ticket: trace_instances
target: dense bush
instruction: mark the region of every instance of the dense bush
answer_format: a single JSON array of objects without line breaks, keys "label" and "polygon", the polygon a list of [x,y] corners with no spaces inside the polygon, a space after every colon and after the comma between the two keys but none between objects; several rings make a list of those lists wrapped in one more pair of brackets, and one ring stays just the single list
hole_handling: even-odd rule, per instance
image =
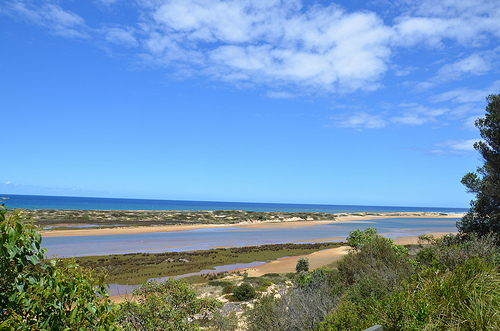
[{"label": "dense bush", "polygon": [[[357,253],[351,252],[338,262],[337,266],[342,278],[348,285],[352,285],[362,279],[379,279],[381,283],[376,285],[373,289],[380,292],[386,291],[400,283],[403,280],[408,278],[413,271],[412,262],[409,258],[405,250],[397,245],[394,245],[390,239],[379,236],[375,236],[370,241],[366,243],[358,249]],[[380,285],[384,286],[381,288],[376,288]]]},{"label": "dense bush", "polygon": [[255,288],[250,284],[246,282],[245,282],[240,285],[235,287],[233,290],[233,294],[238,300],[243,301],[247,301],[252,299],[255,298],[256,294]]},{"label": "dense bush", "polygon": [[336,296],[332,294],[328,276],[329,271],[325,268],[321,268],[311,272],[302,272],[297,275],[297,280],[296,285],[288,289],[282,288],[278,294],[272,293],[262,296],[259,300],[254,303],[254,307],[246,312],[248,325],[248,329],[252,331],[263,330],[306,330],[315,329],[318,324],[323,321],[326,315],[333,310],[337,301]]},{"label": "dense bush", "polygon": [[417,260],[423,264],[442,270],[450,269],[452,270],[459,266],[463,265],[467,260],[478,257],[488,262],[495,262],[500,256],[499,247],[495,244],[498,240],[495,236],[491,234],[479,237],[475,234],[468,235],[467,239],[451,234],[449,234],[439,239],[435,239],[431,236],[425,237],[421,236],[421,238],[430,244],[417,253]]},{"label": "dense bush", "polygon": [[154,281],[150,281],[135,289],[133,293],[137,302],[128,301],[120,305],[120,310],[118,314],[118,319],[124,330],[173,330],[200,330],[193,316],[200,315],[200,318],[205,318],[215,312],[221,305],[218,301],[211,299],[197,298],[194,290],[187,284],[179,280],[168,278],[165,282],[161,283]]}]

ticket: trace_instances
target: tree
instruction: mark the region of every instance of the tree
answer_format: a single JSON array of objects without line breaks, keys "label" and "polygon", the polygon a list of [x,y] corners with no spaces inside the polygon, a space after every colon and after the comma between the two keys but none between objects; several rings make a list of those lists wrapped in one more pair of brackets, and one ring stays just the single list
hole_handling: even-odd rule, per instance
[{"label": "tree", "polygon": [[461,235],[469,235],[473,233],[482,236],[486,235],[491,232],[495,234],[500,234],[500,94],[497,95],[489,95],[486,100],[488,101],[485,117],[476,120],[475,125],[480,131],[482,141],[476,142],[473,146],[480,154],[484,160],[484,165],[478,168],[475,173],[468,173],[462,178],[461,182],[466,186],[469,193],[476,193],[475,200],[471,201],[471,207],[469,211],[456,225]]},{"label": "tree", "polygon": [[0,211],[0,330],[112,330],[117,329],[114,323],[114,312],[104,280],[104,275],[95,273],[94,271],[81,268],[76,263],[64,263],[53,258],[48,264],[43,261],[44,248],[41,248],[41,235],[31,221],[25,217],[22,211],[16,210],[6,217],[6,208],[1,203]]},{"label": "tree", "polygon": [[305,257],[300,257],[297,261],[295,269],[296,269],[296,272],[300,272],[304,271],[305,272],[309,271],[309,265],[310,267],[309,259]]}]

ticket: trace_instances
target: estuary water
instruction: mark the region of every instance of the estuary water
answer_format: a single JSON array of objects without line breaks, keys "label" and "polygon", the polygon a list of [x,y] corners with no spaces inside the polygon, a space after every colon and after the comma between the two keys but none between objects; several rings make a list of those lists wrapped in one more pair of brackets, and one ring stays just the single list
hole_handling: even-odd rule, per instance
[{"label": "estuary water", "polygon": [[47,237],[42,239],[42,246],[47,248],[47,257],[59,256],[64,257],[134,253],[140,252],[147,253],[200,250],[231,246],[244,246],[283,243],[306,243],[316,241],[340,241],[345,239],[352,230],[370,227],[376,228],[379,234],[387,234],[392,238],[435,232],[456,233],[456,222],[460,218],[387,218],[383,219],[365,220],[348,223],[332,223],[298,227],[263,228],[259,229],[234,226],[191,230],[187,231],[110,235],[58,237]]}]

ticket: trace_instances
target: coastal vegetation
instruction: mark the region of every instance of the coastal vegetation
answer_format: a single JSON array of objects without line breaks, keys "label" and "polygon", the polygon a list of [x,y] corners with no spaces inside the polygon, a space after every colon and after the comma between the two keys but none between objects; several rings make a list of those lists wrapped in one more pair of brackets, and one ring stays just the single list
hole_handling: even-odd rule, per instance
[{"label": "coastal vegetation", "polygon": [[31,218],[35,224],[43,228],[55,228],[60,229],[69,228],[84,227],[90,225],[97,225],[103,227],[128,226],[154,226],[177,225],[222,224],[233,224],[258,222],[309,221],[335,220],[336,214],[316,212],[259,212],[235,210],[199,211],[129,210],[65,210],[43,209],[38,210],[30,209],[23,210],[27,217]]},{"label": "coastal vegetation", "polygon": [[33,220],[34,224],[45,230],[85,229],[91,227],[107,228],[122,227],[181,225],[220,224],[242,224],[262,222],[334,221],[340,217],[349,216],[400,216],[411,217],[426,216],[430,217],[443,214],[437,213],[411,212],[379,213],[356,213],[352,214],[342,213],[298,212],[259,212],[235,210],[203,211],[175,211],[153,210],[66,210],[44,209],[24,209],[25,216]]}]

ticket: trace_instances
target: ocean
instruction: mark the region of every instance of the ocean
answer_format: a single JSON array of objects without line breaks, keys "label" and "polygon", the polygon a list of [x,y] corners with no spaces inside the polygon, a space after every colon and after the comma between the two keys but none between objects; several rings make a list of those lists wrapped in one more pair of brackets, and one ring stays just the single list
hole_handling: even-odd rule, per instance
[{"label": "ocean", "polygon": [[199,201],[175,200],[136,199],[116,198],[76,197],[62,196],[18,195],[0,193],[0,197],[5,197],[9,199],[4,200],[5,206],[10,209],[20,208],[23,209],[59,209],[82,210],[183,210],[191,211],[202,210],[238,210],[262,212],[313,212],[336,213],[345,213],[368,212],[374,213],[397,212],[425,212],[448,213],[462,213],[468,211],[467,208],[433,207],[376,206],[342,205],[304,204],[272,203],[234,202]]}]

